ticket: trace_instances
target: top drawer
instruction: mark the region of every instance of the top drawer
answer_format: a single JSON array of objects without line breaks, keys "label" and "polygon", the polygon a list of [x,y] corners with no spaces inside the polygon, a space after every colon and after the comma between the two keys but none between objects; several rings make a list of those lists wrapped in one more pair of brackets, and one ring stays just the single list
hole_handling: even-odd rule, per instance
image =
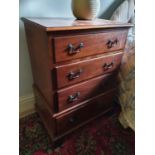
[{"label": "top drawer", "polygon": [[119,50],[124,48],[128,30],[114,30],[116,31],[111,31],[93,34],[81,35],[70,36],[56,37],[54,39],[55,57],[55,61],[58,62],[80,58],[93,55],[100,54],[107,52],[110,52],[115,50]]}]

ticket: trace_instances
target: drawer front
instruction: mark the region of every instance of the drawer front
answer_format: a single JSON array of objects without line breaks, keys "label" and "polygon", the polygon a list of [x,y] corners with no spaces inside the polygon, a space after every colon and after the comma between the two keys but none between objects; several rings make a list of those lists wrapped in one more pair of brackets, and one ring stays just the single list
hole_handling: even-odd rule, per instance
[{"label": "drawer front", "polygon": [[82,82],[79,84],[74,85],[70,87],[68,87],[64,89],[59,90],[57,93],[58,108],[59,112],[65,109],[72,107],[76,105],[82,104],[83,101],[88,100],[93,97],[105,92],[106,91],[112,89],[116,87],[116,76],[117,74],[113,75],[103,75],[85,82]]},{"label": "drawer front", "polygon": [[57,87],[60,88],[74,84],[84,80],[86,80],[96,76],[102,75],[102,74],[111,72],[115,70],[119,67],[123,53],[119,53],[117,54],[111,54],[110,56],[106,56],[97,58],[84,61],[80,61],[76,63],[72,64],[65,65],[56,67],[57,83]]},{"label": "drawer front", "polygon": [[114,103],[113,102],[115,94],[115,90],[112,91],[108,93],[98,97],[95,99],[89,102],[92,102],[86,106],[79,109],[71,112],[62,116],[56,118],[57,132],[57,134],[63,134],[64,132],[74,128],[75,127],[86,121],[87,121],[93,117],[94,117],[99,114],[102,113],[109,108],[111,108],[112,107]]},{"label": "drawer front", "polygon": [[55,61],[58,62],[80,58],[93,55],[100,54],[117,50],[124,49],[126,39],[128,30],[120,30],[118,31],[114,31],[102,33],[95,34],[81,35],[72,36],[62,37],[58,37],[54,38],[55,57]]}]

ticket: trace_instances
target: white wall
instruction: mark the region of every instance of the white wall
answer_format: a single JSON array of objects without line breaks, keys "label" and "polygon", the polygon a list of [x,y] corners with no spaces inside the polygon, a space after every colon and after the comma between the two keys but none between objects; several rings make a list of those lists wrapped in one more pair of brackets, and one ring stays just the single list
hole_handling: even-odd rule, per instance
[{"label": "white wall", "polygon": [[[71,9],[71,0],[21,0],[19,1],[20,5],[19,8],[20,13],[20,17],[73,17]],[[20,38],[19,57],[19,72],[20,70],[19,76],[20,82],[19,80],[20,89],[20,96],[24,96],[32,94],[32,86],[33,80],[32,76],[30,63],[29,58],[27,45],[25,35],[24,26],[21,20],[19,22],[20,33],[19,40]],[[111,15],[114,10],[123,0],[101,0],[101,7],[99,15],[99,17],[106,18],[108,19]]]}]

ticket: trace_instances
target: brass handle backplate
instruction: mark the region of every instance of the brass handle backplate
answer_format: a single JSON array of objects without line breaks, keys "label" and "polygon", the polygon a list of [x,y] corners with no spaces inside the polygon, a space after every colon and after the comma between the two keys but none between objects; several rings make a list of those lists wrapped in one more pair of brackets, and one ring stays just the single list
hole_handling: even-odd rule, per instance
[{"label": "brass handle backplate", "polygon": [[80,95],[80,92],[78,92],[73,95],[69,95],[67,101],[68,99],[68,103],[71,103],[78,100]]},{"label": "brass handle backplate", "polygon": [[106,42],[107,48],[109,48],[109,49],[113,47],[113,46],[118,44],[118,39],[113,40],[115,41],[109,40],[108,40],[107,44]]},{"label": "brass handle backplate", "polygon": [[73,103],[71,102],[77,101],[80,95],[80,92],[78,92],[73,95],[69,95],[67,101],[68,99],[68,103]]},{"label": "brass handle backplate", "polygon": [[71,73],[70,71],[68,75],[67,75],[69,80],[72,80],[77,78],[80,77],[80,76],[83,71],[84,70],[80,69],[75,72],[71,71]]},{"label": "brass handle backplate", "polygon": [[107,64],[109,63],[105,63],[103,66],[103,67],[105,71],[112,68],[114,66],[114,62],[110,62],[112,63]]},{"label": "brass handle backplate", "polygon": [[69,124],[73,124],[77,122],[78,120],[79,119],[75,116],[71,116],[73,117],[70,117],[68,121],[69,121]]},{"label": "brass handle backplate", "polygon": [[84,43],[81,42],[76,48],[73,44],[69,43],[67,48],[68,50],[68,54],[71,55],[75,54],[80,52],[80,49],[84,47]]}]

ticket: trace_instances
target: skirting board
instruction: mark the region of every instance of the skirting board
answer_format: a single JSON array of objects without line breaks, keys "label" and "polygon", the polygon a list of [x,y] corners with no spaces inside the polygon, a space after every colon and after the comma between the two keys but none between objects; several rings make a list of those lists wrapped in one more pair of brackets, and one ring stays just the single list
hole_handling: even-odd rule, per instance
[{"label": "skirting board", "polygon": [[35,112],[35,99],[33,94],[25,96],[21,96],[19,99],[19,118],[22,118],[26,116]]}]

